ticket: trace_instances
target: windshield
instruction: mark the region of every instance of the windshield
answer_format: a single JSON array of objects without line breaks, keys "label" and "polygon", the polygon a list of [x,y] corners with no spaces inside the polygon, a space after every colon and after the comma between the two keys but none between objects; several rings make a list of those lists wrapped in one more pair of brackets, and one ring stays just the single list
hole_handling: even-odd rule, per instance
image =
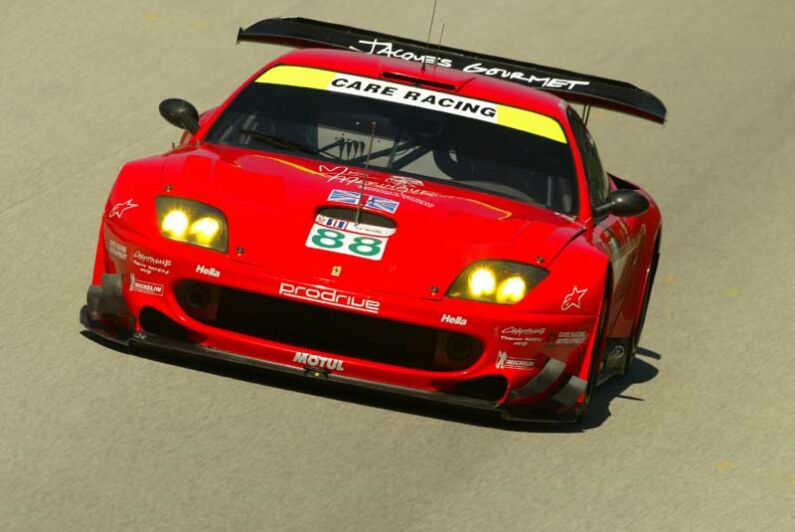
[{"label": "windshield", "polygon": [[364,166],[372,143],[369,163],[371,168],[398,174],[441,180],[452,185],[477,189],[531,203],[562,213],[572,214],[577,208],[576,181],[571,152],[559,123],[550,117],[511,107],[407,85],[302,67],[277,66],[264,74],[240,93],[213,126],[205,139],[210,142],[270,151],[294,153],[326,161],[342,162],[350,166]]}]

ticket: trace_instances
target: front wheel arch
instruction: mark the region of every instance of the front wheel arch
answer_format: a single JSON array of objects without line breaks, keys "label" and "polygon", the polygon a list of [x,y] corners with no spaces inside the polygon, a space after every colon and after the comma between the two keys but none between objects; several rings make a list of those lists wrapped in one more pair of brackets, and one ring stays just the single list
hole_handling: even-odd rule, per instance
[{"label": "front wheel arch", "polygon": [[583,365],[588,364],[587,382],[582,403],[576,416],[575,422],[580,422],[586,417],[598,384],[598,379],[601,362],[603,360],[607,336],[609,316],[611,307],[612,281],[612,270],[608,267],[597,324],[594,330],[594,337],[592,346],[589,354],[583,362]]}]

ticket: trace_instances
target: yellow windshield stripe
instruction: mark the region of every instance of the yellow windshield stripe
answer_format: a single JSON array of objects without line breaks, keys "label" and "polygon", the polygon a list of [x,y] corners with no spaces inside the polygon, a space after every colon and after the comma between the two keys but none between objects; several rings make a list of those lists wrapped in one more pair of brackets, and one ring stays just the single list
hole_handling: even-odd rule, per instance
[{"label": "yellow windshield stripe", "polygon": [[[486,120],[476,117],[472,117],[478,119],[546,138],[558,142],[566,144],[567,140],[559,122],[549,116],[505,105],[496,104],[496,119]],[[287,65],[281,65],[270,69],[257,78],[256,82],[322,90],[335,90],[331,83],[339,76],[353,76],[326,70]],[[408,105],[415,105],[409,101],[402,101],[399,97],[389,98],[380,97],[379,99],[388,99]],[[373,79],[373,81],[386,85],[396,85],[393,83]],[[448,94],[429,90],[442,98]],[[445,112],[445,108],[439,107],[438,112]],[[361,97],[369,97],[366,93]],[[403,88],[406,86],[398,85]]]},{"label": "yellow windshield stripe", "polygon": [[564,144],[568,142],[559,123],[551,117],[525,110],[503,105],[497,105],[497,124],[523,131],[550,139]]},{"label": "yellow windshield stripe", "polygon": [[265,72],[255,82],[262,83],[284,85],[323,90],[327,89],[331,82],[337,74],[336,72],[295,66],[290,66],[284,65],[275,67]]}]

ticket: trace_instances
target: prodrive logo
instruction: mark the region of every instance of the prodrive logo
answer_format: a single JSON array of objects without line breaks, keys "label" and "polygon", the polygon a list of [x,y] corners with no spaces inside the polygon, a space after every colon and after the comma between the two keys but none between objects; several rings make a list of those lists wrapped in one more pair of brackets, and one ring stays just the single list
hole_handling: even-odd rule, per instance
[{"label": "prodrive logo", "polygon": [[282,282],[279,289],[279,293],[285,297],[307,301],[316,302],[330,306],[349,309],[374,314],[378,314],[380,307],[380,302],[375,300],[364,297],[342,292],[335,289],[306,286]]}]

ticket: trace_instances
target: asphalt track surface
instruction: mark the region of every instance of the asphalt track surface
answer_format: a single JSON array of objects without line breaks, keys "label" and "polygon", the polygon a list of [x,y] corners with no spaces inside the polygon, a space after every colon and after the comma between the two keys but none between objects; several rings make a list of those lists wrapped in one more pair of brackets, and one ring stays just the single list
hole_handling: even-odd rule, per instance
[{"label": "asphalt track surface", "polygon": [[664,210],[663,256],[638,362],[627,380],[601,389],[590,422],[578,430],[511,429],[478,417],[419,405],[168,357],[146,358],[116,351],[82,336],[77,317],[89,281],[99,220],[109,188],[123,162],[165,151],[179,133],[160,118],[156,106],[164,97],[186,97],[201,109],[216,105],[248,75],[284,49],[234,42],[237,27],[271,16],[308,16],[423,39],[432,2],[207,1],[176,2],[50,2],[5,0],[0,21],[0,477],[0,530],[792,530],[795,525],[795,366],[793,204],[795,193],[794,2],[483,2],[441,0],[435,36],[443,22],[446,44],[630,81],[659,95],[671,112],[666,127],[596,110],[590,123],[608,170],[648,187]]}]

